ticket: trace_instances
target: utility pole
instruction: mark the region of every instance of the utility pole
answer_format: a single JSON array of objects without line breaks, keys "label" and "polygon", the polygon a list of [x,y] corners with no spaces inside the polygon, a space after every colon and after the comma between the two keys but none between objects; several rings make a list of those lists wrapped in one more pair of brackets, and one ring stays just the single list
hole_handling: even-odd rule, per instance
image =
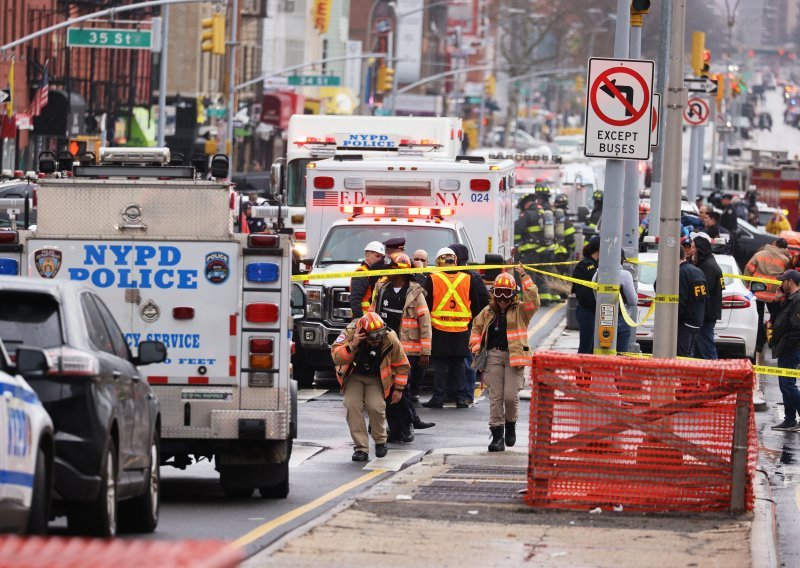
[{"label": "utility pole", "polygon": [[235,162],[233,158],[233,153],[234,131],[233,122],[236,109],[235,101],[236,91],[236,83],[235,79],[236,71],[236,61],[238,41],[239,0],[232,0],[231,21],[231,33],[230,40],[228,44],[230,48],[230,55],[228,75],[228,90],[226,134],[226,147],[225,152],[228,156],[230,165],[230,177],[236,171]]},{"label": "utility pole", "polygon": [[[625,166],[623,161],[618,159],[608,159],[606,163],[602,219],[600,235],[600,255],[597,273],[597,281],[600,285],[597,296],[594,337],[594,354],[615,354],[616,350],[618,314],[621,247],[620,235],[622,230],[623,198],[625,182]],[[629,54],[630,0],[618,0],[614,52],[614,59],[627,59]],[[611,321],[611,347],[601,348],[601,343],[607,344],[606,338],[600,338],[600,321]],[[609,315],[604,311],[609,309],[613,310]]]},{"label": "utility pole", "polygon": [[670,63],[668,86],[664,96],[664,113],[667,117],[664,141],[664,174],[661,201],[661,237],[659,241],[657,274],[658,290],[656,301],[655,317],[659,324],[654,330],[653,355],[662,358],[674,358],[677,352],[678,310],[678,299],[679,283],[678,279],[680,220],[682,141],[682,130],[683,112],[687,99],[683,81],[684,37],[686,0],[671,0],[673,7],[671,32]]},{"label": "utility pole", "polygon": [[[668,1],[662,2],[660,23],[660,31],[659,63],[656,73],[656,91],[664,94],[669,75],[670,39],[669,31],[672,25],[672,2]],[[650,236],[658,237],[660,230],[660,211],[662,187],[662,169],[663,151],[665,136],[662,135],[662,142],[653,150],[651,188],[649,232]],[[664,133],[666,129],[666,112],[662,111],[659,117],[659,132]],[[666,110],[666,104],[661,107]]]},{"label": "utility pole", "polygon": [[161,36],[161,49],[159,69],[159,107],[157,137],[158,137],[157,145],[160,147],[166,147],[165,137],[166,123],[166,100],[167,80],[168,58],[168,47],[169,17],[170,10],[169,5],[164,5],[162,9]]}]

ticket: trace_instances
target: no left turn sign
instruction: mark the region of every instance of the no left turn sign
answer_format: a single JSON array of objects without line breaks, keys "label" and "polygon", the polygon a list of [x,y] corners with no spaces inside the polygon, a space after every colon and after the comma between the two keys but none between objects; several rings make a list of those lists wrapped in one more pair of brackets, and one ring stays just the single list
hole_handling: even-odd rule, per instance
[{"label": "no left turn sign", "polygon": [[688,99],[686,108],[684,110],[683,114],[685,122],[692,126],[706,126],[708,122],[710,111],[707,101],[698,97],[693,97]]},{"label": "no left turn sign", "polygon": [[649,159],[652,122],[652,88],[654,65],[653,61],[637,60],[619,60],[599,58],[590,58],[589,65],[584,154],[591,157],[644,160]]}]

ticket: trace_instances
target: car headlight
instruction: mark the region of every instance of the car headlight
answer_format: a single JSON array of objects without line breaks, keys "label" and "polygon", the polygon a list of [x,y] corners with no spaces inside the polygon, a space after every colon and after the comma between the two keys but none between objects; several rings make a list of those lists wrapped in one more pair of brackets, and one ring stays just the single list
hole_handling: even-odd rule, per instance
[{"label": "car headlight", "polygon": [[308,248],[306,243],[298,242],[293,245],[293,250],[296,256],[302,259],[307,257]]},{"label": "car headlight", "polygon": [[307,305],[306,310],[307,319],[322,319],[322,313],[323,287],[310,286],[306,288]]}]

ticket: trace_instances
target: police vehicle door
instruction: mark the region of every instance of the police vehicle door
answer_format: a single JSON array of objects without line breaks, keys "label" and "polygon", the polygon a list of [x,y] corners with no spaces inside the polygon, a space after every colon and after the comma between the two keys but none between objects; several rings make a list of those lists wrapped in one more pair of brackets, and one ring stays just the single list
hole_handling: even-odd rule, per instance
[{"label": "police vehicle door", "polygon": [[[11,377],[0,372],[0,396],[2,396],[2,400],[0,400],[0,479],[8,479],[10,475],[9,464],[9,456],[11,449],[9,434],[11,430],[10,420],[8,410],[14,386],[10,381]],[[8,491],[8,481],[4,481],[0,483],[0,500],[6,499]]]}]

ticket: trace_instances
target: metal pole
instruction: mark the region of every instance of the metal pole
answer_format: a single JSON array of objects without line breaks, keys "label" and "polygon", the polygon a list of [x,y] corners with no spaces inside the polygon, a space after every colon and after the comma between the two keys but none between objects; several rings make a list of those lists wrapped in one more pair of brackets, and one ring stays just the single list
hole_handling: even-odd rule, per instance
[{"label": "metal pole", "polygon": [[[625,178],[624,161],[616,159],[607,159],[604,189],[603,211],[600,235],[600,253],[597,280],[601,287],[597,294],[597,302],[595,318],[594,354],[616,354],[616,336],[618,312],[621,246],[622,213]],[[614,59],[627,59],[629,52],[630,0],[618,0],[615,38]],[[604,336],[610,332],[610,345]]]},{"label": "metal pole", "polygon": [[230,48],[230,57],[228,75],[228,102],[226,130],[226,153],[229,158],[231,177],[236,170],[233,155],[233,144],[234,140],[233,133],[233,122],[236,108],[235,103],[236,84],[235,80],[236,68],[236,58],[238,42],[239,0],[232,0],[231,24]]},{"label": "metal pole", "polygon": [[161,48],[159,72],[159,95],[158,102],[159,106],[158,125],[158,147],[166,147],[165,137],[166,119],[166,100],[167,80],[168,58],[168,43],[169,17],[170,11],[169,6],[163,6],[162,11],[161,44]]},{"label": "metal pole", "polygon": [[717,106],[716,101],[712,100],[710,101],[711,109],[711,114],[710,119],[712,130],[712,144],[710,170],[710,178],[712,192],[715,186],[716,168],[719,142],[717,130]]},{"label": "metal pole", "polygon": [[[622,246],[627,259],[638,259],[639,229],[639,182],[641,178],[639,171],[639,161],[630,160],[625,162],[624,206],[623,211],[623,241]],[[631,14],[630,41],[629,55],[631,59],[639,59],[641,55],[641,39],[643,18],[642,14]],[[630,263],[627,268],[636,280],[638,271],[636,263]]]},{"label": "metal pole", "polygon": [[[659,118],[659,130],[662,139],[659,146],[654,149],[653,154],[651,186],[651,205],[649,227],[649,235],[658,237],[660,230],[660,213],[662,182],[662,168],[663,148],[665,144],[666,116],[666,103],[664,103]],[[656,71],[656,91],[664,94],[669,75],[670,40],[669,33],[672,23],[672,1],[662,2],[660,26],[659,66]],[[665,101],[663,95],[661,101]]]},{"label": "metal pole", "polygon": [[655,357],[674,358],[677,350],[678,312],[677,294],[679,289],[678,272],[679,254],[681,173],[682,151],[682,116],[687,98],[683,80],[686,0],[671,0],[673,7],[673,19],[671,29],[670,65],[668,87],[664,96],[667,119],[664,149],[664,177],[661,200],[661,214],[662,224],[657,267],[658,299],[656,304],[655,317],[659,324],[655,327],[653,353]]},{"label": "metal pole", "polygon": [[698,168],[698,151],[697,153],[699,133],[697,126],[690,126],[690,140],[689,159],[686,189],[687,187],[687,198],[692,202],[696,193],[696,180]]},{"label": "metal pole", "polygon": [[[374,12],[376,7],[381,0],[373,0],[368,14],[366,36],[366,43],[363,47],[365,51],[370,52],[372,49],[372,31]],[[367,99],[369,91],[369,86],[367,85],[369,62],[367,65],[363,66],[362,75],[362,88],[367,95],[361,97],[359,104],[359,113],[363,115],[368,108]]]},{"label": "metal pole", "polygon": [[705,137],[706,125],[698,127],[697,160],[697,167],[695,177],[694,194],[689,198],[690,202],[695,203],[698,195],[700,195],[703,188],[703,177],[705,166]]},{"label": "metal pole", "polygon": [[251,79],[235,86],[235,90],[239,90],[263,81],[266,79],[279,76],[286,73],[307,67],[332,62],[353,60],[360,59],[367,59],[375,57],[385,57],[388,55],[383,52],[377,52],[373,53],[363,53],[359,55],[343,56],[332,57],[314,61],[306,62],[262,75],[254,79]]}]

